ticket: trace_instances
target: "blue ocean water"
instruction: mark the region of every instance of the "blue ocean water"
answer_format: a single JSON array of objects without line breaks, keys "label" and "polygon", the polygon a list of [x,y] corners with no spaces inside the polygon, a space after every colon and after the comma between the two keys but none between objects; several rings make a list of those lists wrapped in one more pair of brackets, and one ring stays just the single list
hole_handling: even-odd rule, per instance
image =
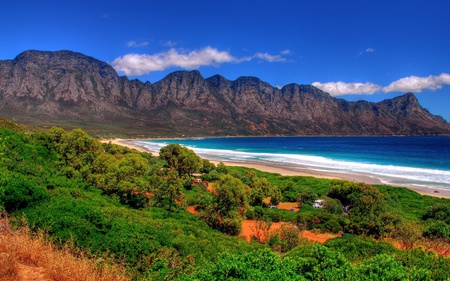
[{"label": "blue ocean water", "polygon": [[249,162],[272,165],[288,166],[291,170],[297,168],[336,173],[349,173],[367,175],[387,184],[407,186],[411,185],[450,189],[450,137],[233,137],[229,138],[204,138],[164,140],[134,141],[135,144],[157,151],[162,147],[171,143],[178,143],[194,150],[197,154],[210,160],[240,162]]}]

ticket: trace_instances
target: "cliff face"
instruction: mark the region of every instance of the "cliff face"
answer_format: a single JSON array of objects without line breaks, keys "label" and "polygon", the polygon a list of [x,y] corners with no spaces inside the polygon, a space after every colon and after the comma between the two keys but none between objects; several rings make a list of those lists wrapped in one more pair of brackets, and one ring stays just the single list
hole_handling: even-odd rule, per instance
[{"label": "cliff face", "polygon": [[85,123],[92,127],[100,127],[108,124],[110,128],[120,130],[120,126],[133,127],[143,132],[154,130],[163,135],[370,135],[421,135],[450,134],[450,125],[440,117],[433,115],[420,106],[413,93],[376,103],[362,101],[352,102],[334,98],[313,86],[292,84],[279,89],[254,77],[241,77],[234,81],[230,81],[219,75],[204,79],[198,71],[182,71],[171,73],[163,79],[153,84],[118,76],[115,70],[108,64],[82,54],[69,51],[50,52],[26,51],[12,60],[0,61],[0,115],[19,121],[46,124]]}]

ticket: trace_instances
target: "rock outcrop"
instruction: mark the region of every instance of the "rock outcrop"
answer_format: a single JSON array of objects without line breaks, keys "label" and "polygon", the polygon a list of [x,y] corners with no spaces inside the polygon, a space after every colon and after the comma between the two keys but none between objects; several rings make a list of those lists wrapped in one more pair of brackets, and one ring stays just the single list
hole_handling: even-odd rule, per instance
[{"label": "rock outcrop", "polygon": [[443,118],[431,114],[421,106],[412,92],[396,98],[376,103],[363,101],[351,102],[336,98],[310,85],[289,84],[279,89],[254,77],[241,77],[232,82],[219,75],[204,79],[198,71],[175,71],[154,84],[118,76],[115,70],[108,64],[82,54],[69,51],[50,52],[26,51],[12,60],[0,61],[0,115],[22,122],[44,125],[76,126],[88,129],[119,131],[125,129],[129,133],[136,134],[174,136],[179,135],[193,136],[206,135],[450,135],[450,126]]}]

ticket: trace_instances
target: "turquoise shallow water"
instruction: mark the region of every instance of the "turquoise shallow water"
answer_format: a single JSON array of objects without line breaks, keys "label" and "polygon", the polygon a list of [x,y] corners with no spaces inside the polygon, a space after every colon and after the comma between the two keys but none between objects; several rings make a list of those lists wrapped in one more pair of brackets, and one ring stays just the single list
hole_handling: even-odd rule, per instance
[{"label": "turquoise shallow water", "polygon": [[242,162],[251,162],[264,164],[306,168],[311,170],[338,173],[353,173],[367,175],[378,179],[384,183],[395,185],[411,185],[450,189],[450,137],[241,137],[237,138],[207,138],[138,141],[134,143],[157,151],[162,147],[171,143],[178,143],[192,149],[201,156],[212,160]]}]

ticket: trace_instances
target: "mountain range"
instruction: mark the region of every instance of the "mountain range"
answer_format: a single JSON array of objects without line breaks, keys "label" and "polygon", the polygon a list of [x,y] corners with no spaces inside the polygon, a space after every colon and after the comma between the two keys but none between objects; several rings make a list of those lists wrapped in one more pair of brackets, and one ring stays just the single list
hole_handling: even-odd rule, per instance
[{"label": "mountain range", "polygon": [[0,61],[0,115],[23,123],[42,126],[80,127],[97,135],[160,136],[172,137],[183,136],[270,135],[450,135],[450,124],[441,117],[433,115],[421,106],[413,93],[375,103],[364,101],[351,102],[333,97],[311,85],[290,84],[279,89],[255,77],[241,77],[233,81],[217,75],[204,79],[199,71],[177,71],[154,83],[131,80],[124,76],[120,77],[109,64],[83,54],[70,51],[47,52],[30,50],[19,54],[15,59]]}]

